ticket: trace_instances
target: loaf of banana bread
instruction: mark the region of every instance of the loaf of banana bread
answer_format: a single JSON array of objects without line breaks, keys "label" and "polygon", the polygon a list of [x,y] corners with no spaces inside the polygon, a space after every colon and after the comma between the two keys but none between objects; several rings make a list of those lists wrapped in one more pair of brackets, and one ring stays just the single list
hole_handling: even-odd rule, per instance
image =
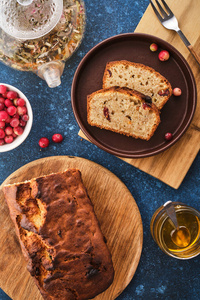
[{"label": "loaf of banana bread", "polygon": [[108,88],[114,86],[126,87],[140,92],[151,97],[153,102],[156,106],[160,110],[169,99],[172,94],[172,89],[171,85],[167,79],[159,73],[152,68],[148,66],[141,64],[123,60],[121,61],[114,61],[107,63],[104,73],[103,78],[103,88]]},{"label": "loaf of banana bread", "polygon": [[4,193],[10,212],[11,218],[14,223],[23,253],[27,261],[27,267],[30,273],[34,278],[37,285],[42,295],[45,300],[68,300],[91,299],[108,288],[112,283],[114,275],[114,271],[110,253],[105,242],[105,239],[101,231],[91,202],[82,181],[81,172],[77,169],[68,169],[66,171],[36,178],[29,181],[4,186]]}]

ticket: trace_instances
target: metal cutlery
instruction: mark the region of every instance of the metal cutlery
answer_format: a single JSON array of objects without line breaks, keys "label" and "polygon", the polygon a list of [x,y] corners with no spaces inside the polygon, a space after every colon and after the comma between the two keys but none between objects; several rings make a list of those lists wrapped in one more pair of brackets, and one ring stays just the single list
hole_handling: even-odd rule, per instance
[{"label": "metal cutlery", "polygon": [[180,29],[179,26],[177,19],[167,4],[164,0],[159,0],[162,2],[162,6],[158,0],[155,0],[155,1],[157,5],[158,9],[157,9],[152,0],[150,0],[150,2],[155,13],[157,17],[161,23],[164,27],[170,30],[173,30],[177,32],[186,46],[193,56],[199,65],[200,67],[200,57],[196,52],[193,47]]}]

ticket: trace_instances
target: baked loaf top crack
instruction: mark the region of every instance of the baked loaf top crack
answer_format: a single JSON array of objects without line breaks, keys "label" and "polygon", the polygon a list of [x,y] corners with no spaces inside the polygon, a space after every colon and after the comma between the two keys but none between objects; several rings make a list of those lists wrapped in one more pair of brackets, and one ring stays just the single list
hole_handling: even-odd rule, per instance
[{"label": "baked loaf top crack", "polygon": [[34,278],[37,285],[44,299],[49,300],[59,299],[60,300],[68,300],[91,299],[109,287],[113,280],[114,275],[114,271],[110,253],[105,243],[105,239],[100,229],[99,224],[94,212],[93,206],[90,200],[81,178],[81,172],[77,169],[69,169],[64,172],[56,173],[36,178],[25,182],[4,186],[4,193],[10,212],[11,218],[14,223],[23,253],[28,263],[27,267],[30,273]]}]

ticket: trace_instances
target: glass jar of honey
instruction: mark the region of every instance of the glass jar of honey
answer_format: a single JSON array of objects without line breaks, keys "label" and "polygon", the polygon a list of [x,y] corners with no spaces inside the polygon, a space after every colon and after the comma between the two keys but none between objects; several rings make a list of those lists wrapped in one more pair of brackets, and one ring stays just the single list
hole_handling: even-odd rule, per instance
[{"label": "glass jar of honey", "polygon": [[156,210],[151,220],[150,228],[152,236],[155,241],[161,249],[163,251],[170,256],[180,259],[189,259],[194,257],[200,254],[200,213],[195,209],[187,205],[180,202],[172,202],[170,201],[175,211],[177,222],[177,229],[175,226],[165,208],[165,204]]}]

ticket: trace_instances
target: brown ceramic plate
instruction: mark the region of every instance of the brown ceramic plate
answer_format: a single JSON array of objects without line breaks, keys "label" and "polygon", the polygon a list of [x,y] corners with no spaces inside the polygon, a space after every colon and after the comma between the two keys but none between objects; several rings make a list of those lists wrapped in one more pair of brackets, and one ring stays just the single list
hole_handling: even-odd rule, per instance
[{"label": "brown ceramic plate", "polygon": [[[145,157],[157,154],[165,150],[177,142],[179,138],[183,135],[191,122],[196,108],[197,95],[194,77],[188,64],[184,58],[175,48],[165,41],[161,39],[151,35],[136,33],[129,33],[115,36],[103,41],[90,50],[81,61],[77,69],[73,79],[71,96],[72,96],[72,106],[75,117],[82,131],[89,140],[100,148],[112,154],[123,157],[134,158],[138,158]],[[167,78],[170,82],[173,88],[178,86],[182,91],[182,95],[179,97],[172,96],[162,109],[160,117],[161,121],[153,137],[148,141],[136,139],[91,126],[87,122],[87,95],[102,88],[102,79],[106,63],[115,60],[127,60],[138,63],[142,63],[153,68]],[[159,61],[158,56],[158,52],[150,52],[149,45],[154,42],[159,45],[160,49],[164,49],[170,51],[170,60],[163,62]],[[167,132],[173,133],[173,140],[166,142],[164,136]]]}]

